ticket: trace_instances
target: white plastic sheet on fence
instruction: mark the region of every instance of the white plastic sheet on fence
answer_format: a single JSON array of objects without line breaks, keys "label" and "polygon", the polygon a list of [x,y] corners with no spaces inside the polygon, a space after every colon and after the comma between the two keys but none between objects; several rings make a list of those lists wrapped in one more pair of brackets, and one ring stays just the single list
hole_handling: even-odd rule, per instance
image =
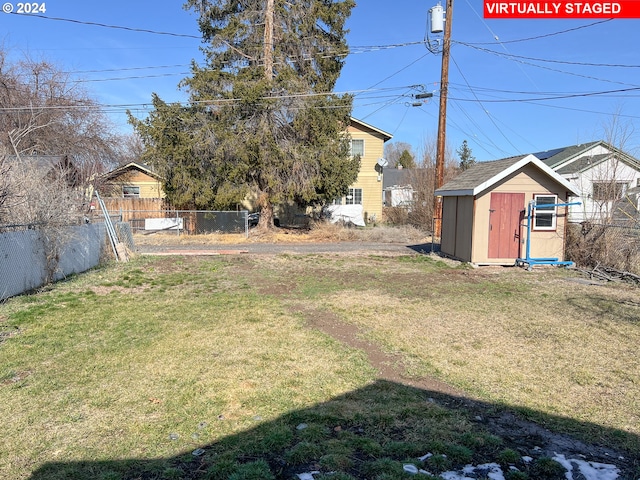
[{"label": "white plastic sheet on fence", "polygon": [[330,213],[330,222],[333,223],[340,221],[347,223],[352,223],[357,226],[365,226],[363,214],[363,205],[331,205],[326,207],[326,211]]}]

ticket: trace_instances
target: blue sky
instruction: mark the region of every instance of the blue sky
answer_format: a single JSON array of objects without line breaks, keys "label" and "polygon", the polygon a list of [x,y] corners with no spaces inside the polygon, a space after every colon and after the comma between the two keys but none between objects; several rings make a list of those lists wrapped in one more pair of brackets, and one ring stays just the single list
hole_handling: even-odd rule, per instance
[{"label": "blue sky", "polygon": [[[640,155],[640,28],[640,20],[487,20],[482,18],[483,0],[455,0],[452,24],[452,40],[447,117],[447,144],[456,150],[466,138],[477,160],[489,160],[605,138],[607,132],[616,120],[626,133],[623,149]],[[188,75],[191,59],[201,61],[199,34],[195,14],[182,9],[182,2],[140,0],[99,2],[81,0],[53,0],[46,3],[46,18],[14,14],[0,14],[0,29],[5,49],[13,59],[27,53],[34,59],[46,58],[58,64],[61,70],[70,72],[104,107],[115,124],[123,131],[129,131],[125,111],[127,107],[143,118],[153,91],[167,101],[184,101],[187,95],[176,88],[179,81]],[[417,155],[436,140],[440,85],[441,55],[430,53],[423,43],[427,30],[427,13],[438,1],[394,0],[359,0],[348,23],[351,54],[347,58],[335,91],[355,93],[353,116],[393,135],[393,141],[410,143]],[[433,91],[434,97],[416,108],[414,94]]]}]

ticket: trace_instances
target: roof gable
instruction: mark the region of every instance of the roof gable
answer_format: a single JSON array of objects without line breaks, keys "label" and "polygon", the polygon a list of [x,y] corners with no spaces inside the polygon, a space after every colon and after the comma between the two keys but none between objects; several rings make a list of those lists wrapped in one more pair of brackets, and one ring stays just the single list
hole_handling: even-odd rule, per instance
[{"label": "roof gable", "polygon": [[481,162],[466,170],[449,182],[436,190],[435,194],[441,196],[476,196],[527,165],[532,164],[558,183],[562,185],[568,191],[575,195],[579,195],[579,191],[559,174],[533,155],[529,155],[517,156],[489,162]]},{"label": "roof gable", "polygon": [[363,131],[368,131],[368,132],[377,134],[383,137],[383,141],[385,142],[389,140],[394,137],[392,135],[386,132],[357,119],[350,117],[350,125],[355,127]]},{"label": "roof gable", "polygon": [[142,164],[135,162],[131,162],[121,166],[107,173],[103,174],[103,179],[108,180],[117,177],[129,171],[133,170],[137,170],[148,175],[157,180],[162,180],[162,177],[146,166]]}]

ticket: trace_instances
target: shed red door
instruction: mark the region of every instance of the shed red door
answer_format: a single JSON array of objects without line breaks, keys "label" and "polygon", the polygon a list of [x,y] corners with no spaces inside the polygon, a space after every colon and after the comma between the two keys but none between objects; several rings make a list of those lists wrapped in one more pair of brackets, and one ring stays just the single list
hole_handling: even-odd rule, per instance
[{"label": "shed red door", "polygon": [[489,247],[488,258],[511,258],[515,259],[520,257],[521,222],[524,205],[524,193],[491,193],[489,231]]}]

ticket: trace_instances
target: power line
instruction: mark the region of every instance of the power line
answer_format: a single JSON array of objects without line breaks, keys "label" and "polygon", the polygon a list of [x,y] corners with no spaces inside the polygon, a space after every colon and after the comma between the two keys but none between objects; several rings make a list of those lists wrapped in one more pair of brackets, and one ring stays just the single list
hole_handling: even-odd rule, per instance
[{"label": "power line", "polygon": [[154,69],[173,68],[180,68],[189,67],[191,64],[176,64],[174,65],[158,65],[154,66],[134,67],[115,68],[94,70],[87,70],[67,71],[59,72],[67,75],[77,74],[98,73],[116,72],[125,71],[148,70]]},{"label": "power line", "polygon": [[[509,99],[486,99],[482,102],[491,103],[529,102],[534,101],[555,100],[573,98],[588,97],[613,94],[618,93],[623,93],[635,91],[640,91],[640,87],[632,87],[632,88],[612,90],[595,92],[581,93],[570,94],[539,98]],[[475,100],[457,98],[458,101],[477,101]]]},{"label": "power line", "polygon": [[461,45],[481,51],[503,57],[548,63],[553,63],[567,65],[594,67],[617,68],[640,68],[640,65],[618,64],[590,63],[591,62],[574,62],[563,60],[559,60],[547,59],[523,56],[509,53],[504,53],[470,44],[465,42],[456,41],[455,43]]},{"label": "power line", "polygon": [[[393,87],[381,89],[373,89],[355,90],[339,92],[295,93],[264,97],[265,100],[282,99],[296,99],[331,96],[338,95],[353,95],[361,93],[386,92],[391,92],[395,90],[405,90],[405,93],[376,97],[371,98],[391,98],[395,100],[402,97],[405,98],[408,96],[407,92],[415,89],[416,85],[407,85],[409,86]],[[45,105],[39,106],[35,105],[4,107],[0,107],[0,112],[31,110],[90,109],[113,108],[125,110],[131,108],[148,108],[150,103],[105,104],[97,102],[71,105]],[[173,104],[177,103],[183,106],[208,105],[233,105],[242,100],[239,98],[220,98],[218,99],[191,101],[167,102]]]},{"label": "power line", "polygon": [[470,45],[495,45],[495,43],[505,44],[518,43],[529,41],[537,40],[551,37],[591,27],[612,21],[614,19],[605,19],[607,20],[598,21],[593,23],[572,28],[546,34],[530,37],[520,39],[510,40],[503,41],[498,39],[497,35],[491,32],[497,42],[483,42],[480,43],[476,42],[468,44]]},{"label": "power line", "polygon": [[517,150],[517,149],[495,122],[493,118],[489,116],[481,101],[477,96],[475,92],[468,83],[464,74],[455,60],[452,55],[451,57],[455,66],[467,85],[470,89],[475,99],[480,106],[494,126],[503,137],[513,148]]},{"label": "power line", "polygon": [[[78,20],[65,18],[45,16],[46,15],[30,14],[27,16],[56,21],[73,23],[76,24],[92,26],[96,26],[104,28],[116,29],[134,32],[154,34],[157,35],[162,35],[176,37],[188,38],[201,40],[203,38],[198,35],[183,34],[171,32],[167,32],[131,27],[107,24],[96,22]],[[24,15],[17,14],[16,12],[11,12],[12,15],[17,15],[24,18]]]}]

